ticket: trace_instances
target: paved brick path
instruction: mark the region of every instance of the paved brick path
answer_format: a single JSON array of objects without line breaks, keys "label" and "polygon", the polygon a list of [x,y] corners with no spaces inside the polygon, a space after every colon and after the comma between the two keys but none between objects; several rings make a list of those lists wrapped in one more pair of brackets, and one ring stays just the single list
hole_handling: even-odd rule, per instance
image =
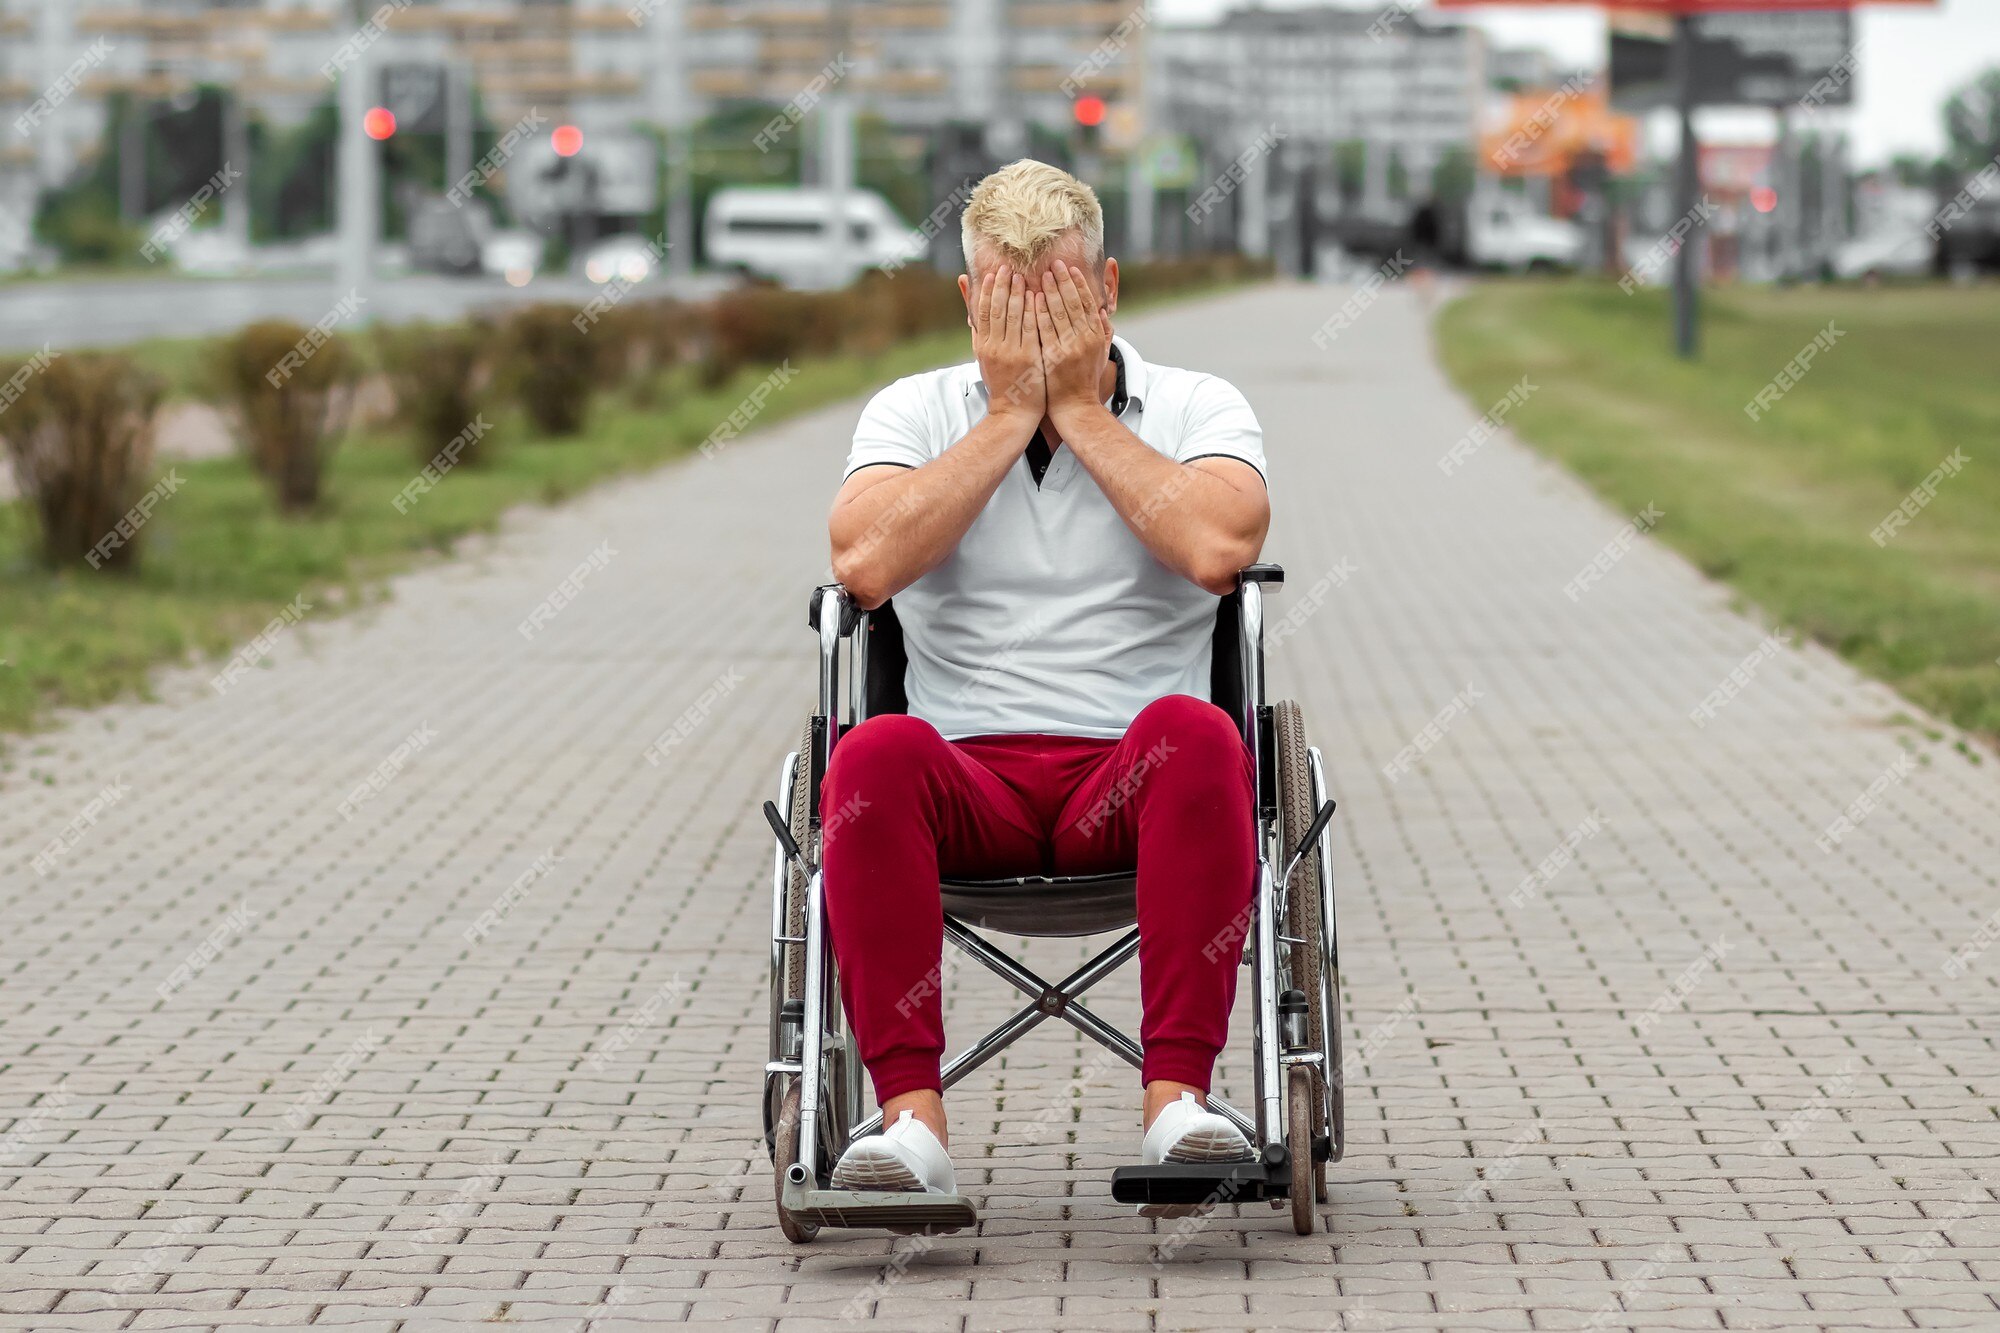
[{"label": "paved brick path", "polygon": [[[41,1329],[343,1324],[412,1329],[490,1322],[640,1328],[676,1321],[792,1329],[873,1320],[890,1328],[1990,1328],[1999,1325],[1994,1022],[2000,952],[1975,956],[2000,894],[2000,780],[1909,723],[1902,704],[1814,649],[1777,646],[1675,557],[1641,539],[1575,601],[1562,591],[1628,522],[1505,438],[1483,444],[1449,477],[1436,462],[1475,420],[1423,359],[1420,313],[1396,293],[1322,351],[1309,338],[1345,293],[1272,288],[1130,321],[1150,355],[1234,377],[1265,417],[1281,496],[1272,553],[1293,576],[1276,615],[1316,605],[1273,651],[1276,685],[1302,699],[1343,801],[1339,866],[1351,1067],[1349,1159],[1334,1169],[1327,1233],[1303,1240],[1262,1206],[1182,1234],[1113,1206],[1107,1172],[1136,1149],[1135,1089],[1062,1032],[1040,1032],[955,1096],[959,1169],[987,1220],[931,1247],[851,1233],[793,1249],[774,1228],[754,1109],[763,1045],[768,842],[756,813],[810,698],[805,592],[823,568],[822,516],[852,405],[514,524],[460,562],[403,579],[381,608],[280,633],[267,661],[218,698],[201,672],[168,679],[161,704],[104,709],[16,747],[0,786],[0,1326]],[[1032,1143],[995,1132],[1080,1089],[1078,1123]],[[989,979],[962,973],[950,1012],[961,1036],[1006,1001]],[[607,541],[580,594],[529,641],[516,628]],[[712,688],[720,700],[662,768],[642,753]],[[1815,839],[1885,773],[1876,809],[1827,851]],[[38,876],[29,859],[76,820],[81,837]],[[1042,944],[1028,956],[1054,967],[1080,948]]]}]

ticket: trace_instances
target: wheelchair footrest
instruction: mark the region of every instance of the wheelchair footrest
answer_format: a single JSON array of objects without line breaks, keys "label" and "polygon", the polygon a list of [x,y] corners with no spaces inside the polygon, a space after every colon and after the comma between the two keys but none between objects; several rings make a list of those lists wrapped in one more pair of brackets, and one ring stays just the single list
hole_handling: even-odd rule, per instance
[{"label": "wheelchair footrest", "polygon": [[1120,1203],[1151,1204],[1216,1205],[1289,1197],[1289,1174],[1283,1162],[1245,1161],[1206,1163],[1171,1163],[1154,1166],[1128,1166],[1115,1169],[1112,1178],[1112,1197]]},{"label": "wheelchair footrest", "polygon": [[787,1181],[782,1195],[785,1209],[801,1219],[827,1228],[887,1228],[913,1235],[955,1231],[976,1225],[977,1215],[972,1203],[962,1195],[945,1195],[930,1193],[813,1189]]}]

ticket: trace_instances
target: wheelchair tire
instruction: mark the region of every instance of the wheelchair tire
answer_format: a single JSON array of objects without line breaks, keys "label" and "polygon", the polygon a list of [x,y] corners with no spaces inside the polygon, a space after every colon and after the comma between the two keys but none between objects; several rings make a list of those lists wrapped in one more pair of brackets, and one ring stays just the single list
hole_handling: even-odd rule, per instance
[{"label": "wheelchair tire", "polygon": [[774,1155],[774,1183],[776,1194],[776,1207],[781,1231],[789,1241],[798,1244],[811,1243],[820,1231],[818,1225],[804,1220],[791,1213],[783,1206],[783,1195],[786,1172],[799,1157],[801,1088],[797,1079],[792,1077],[789,1088],[782,1100],[776,1131],[776,1151]]},{"label": "wheelchair tire", "polygon": [[[810,861],[816,857],[818,851],[811,843],[812,827],[812,785],[814,729],[809,720],[800,744],[792,782],[788,817],[791,836]],[[806,932],[807,882],[795,863],[788,871],[787,885],[786,935],[801,941]],[[798,999],[804,997],[805,977],[805,947],[802,942],[784,946],[783,999]]]},{"label": "wheelchair tire", "polygon": [[[1286,892],[1285,934],[1300,942],[1289,945],[1290,985],[1304,992],[1308,1007],[1308,1032],[1317,1035],[1327,1030],[1322,1024],[1322,940],[1320,866],[1317,855],[1303,857]],[[1316,812],[1308,743],[1301,711],[1295,700],[1280,700],[1273,707],[1275,755],[1283,848],[1287,856],[1308,830]],[[1314,1138],[1328,1135],[1329,1084],[1338,1053],[1323,1050],[1310,1124]],[[1314,1160],[1312,1172],[1314,1198],[1324,1199],[1325,1162]]]}]

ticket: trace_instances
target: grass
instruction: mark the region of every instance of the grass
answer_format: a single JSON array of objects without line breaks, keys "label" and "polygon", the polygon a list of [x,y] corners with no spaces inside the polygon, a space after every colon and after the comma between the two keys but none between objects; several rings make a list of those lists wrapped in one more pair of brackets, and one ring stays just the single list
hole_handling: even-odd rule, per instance
[{"label": "grass", "polygon": [[[1667,297],[1585,281],[1483,283],[1442,313],[1436,336],[1446,369],[1475,404],[1494,403],[1525,374],[1537,389],[1507,420],[1519,437],[1573,469],[1619,509],[1634,513],[1651,501],[1665,512],[1654,533],[1786,627],[1822,643],[1924,707],[1990,739],[2000,736],[2000,417],[2000,289],[1921,286],[1722,290],[1705,300],[1703,356],[1691,364],[1671,356]],[[1840,336],[1760,421],[1744,408],[1830,320]],[[1870,533],[1956,449],[1969,461],[1906,526],[1880,546]]]},{"label": "grass", "polygon": [[[658,466],[702,441],[767,373],[758,367],[713,390],[700,390],[686,370],[664,377],[655,409],[639,407],[628,393],[598,394],[587,434],[568,440],[538,439],[515,411],[492,414],[496,452],[491,466],[458,468],[402,515],[390,503],[418,471],[414,448],[401,433],[362,434],[348,440],[332,459],[324,511],[305,519],[280,517],[263,485],[238,457],[175,462],[182,486],[159,505],[144,531],[140,571],[132,578],[43,569],[32,557],[33,519],[22,502],[0,503],[0,735],[34,729],[57,707],[94,705],[146,694],[150,673],[160,665],[214,659],[254,636],[294,597],[305,591],[313,620],[376,596],[384,577],[475,532],[491,530],[506,511],[522,504],[551,504],[610,477]],[[799,362],[794,377],[766,402],[759,426],[864,392],[891,379],[970,357],[964,330],[913,339],[875,357],[845,356]],[[198,393],[209,343],[155,339],[132,350],[136,358],[165,377],[176,395]]]}]

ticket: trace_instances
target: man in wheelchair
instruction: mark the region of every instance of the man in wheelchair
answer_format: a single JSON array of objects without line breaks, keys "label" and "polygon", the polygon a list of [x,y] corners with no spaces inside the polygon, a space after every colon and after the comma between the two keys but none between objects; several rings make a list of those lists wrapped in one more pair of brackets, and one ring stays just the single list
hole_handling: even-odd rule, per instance
[{"label": "man in wheelchair", "polygon": [[1142,1163],[1249,1160],[1253,1148],[1234,1123],[1205,1106],[1213,1067],[1227,1036],[1240,948],[1257,869],[1253,765],[1238,723],[1206,698],[1217,601],[1258,556],[1270,521],[1260,425],[1240,392],[1216,376],[1149,363],[1114,331],[1119,265],[1104,255],[1102,210],[1091,188],[1059,168],[1024,159],[989,175],[970,196],[963,223],[965,299],[976,362],[903,379],[877,394],[862,414],[829,522],[835,575],[863,609],[894,599],[907,653],[907,713],[872,717],[840,737],[821,787],[827,912],[850,1024],[883,1110],[884,1131],[851,1144],[832,1172],[835,1189],[955,1193],[939,1067],[945,1047],[938,983],[943,943],[940,879],[1136,871],[1143,1051]]}]

